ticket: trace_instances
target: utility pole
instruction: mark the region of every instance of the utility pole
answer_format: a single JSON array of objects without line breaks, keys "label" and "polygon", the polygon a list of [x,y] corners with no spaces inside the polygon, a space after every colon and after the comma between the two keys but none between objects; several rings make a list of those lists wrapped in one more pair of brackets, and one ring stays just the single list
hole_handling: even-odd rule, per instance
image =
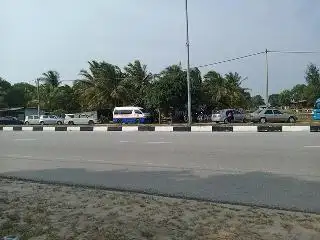
[{"label": "utility pole", "polygon": [[268,51],[266,48],[265,52],[266,60],[266,97],[265,95],[266,99],[265,102],[268,107],[269,101],[269,92],[268,94],[269,86],[269,76],[268,61]]},{"label": "utility pole", "polygon": [[38,78],[36,79],[37,87],[37,94],[38,106],[37,104],[38,117],[40,117],[40,98],[39,87],[39,83],[40,79]]},{"label": "utility pole", "polygon": [[188,0],[185,0],[185,6],[186,24],[186,38],[187,56],[187,82],[188,100],[188,125],[191,125],[192,121],[191,108],[191,94],[190,77],[190,52],[189,45],[190,47],[189,40],[189,30],[188,13]]}]

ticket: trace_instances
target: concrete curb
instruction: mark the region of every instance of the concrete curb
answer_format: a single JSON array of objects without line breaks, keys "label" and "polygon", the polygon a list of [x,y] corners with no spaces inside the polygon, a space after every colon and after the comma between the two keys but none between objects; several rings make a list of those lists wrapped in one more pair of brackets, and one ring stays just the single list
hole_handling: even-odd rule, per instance
[{"label": "concrete curb", "polygon": [[139,132],[137,131],[146,132],[211,132],[320,132],[320,126],[315,125],[305,126],[288,126],[270,125],[248,126],[230,126],[228,125],[208,126],[156,126],[140,125],[142,126],[1,126],[0,131],[41,131],[49,131],[70,132],[68,131],[77,132],[86,132],[90,131],[97,132],[111,132],[115,131],[128,132]]}]

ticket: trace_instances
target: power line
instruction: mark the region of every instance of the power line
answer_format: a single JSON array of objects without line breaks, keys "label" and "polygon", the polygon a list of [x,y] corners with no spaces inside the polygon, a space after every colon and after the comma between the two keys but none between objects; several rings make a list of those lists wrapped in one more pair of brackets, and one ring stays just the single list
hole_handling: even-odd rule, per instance
[{"label": "power line", "polygon": [[215,65],[228,62],[234,61],[246,58],[255,56],[263,54],[265,54],[265,51],[260,51],[262,52],[258,52],[256,53],[250,54],[243,56],[237,57],[230,59],[225,60],[212,63],[203,65],[196,66],[197,68],[201,68]]},{"label": "power line", "polygon": [[291,51],[275,50],[268,50],[268,53],[276,53],[291,54],[320,54],[320,51]]}]

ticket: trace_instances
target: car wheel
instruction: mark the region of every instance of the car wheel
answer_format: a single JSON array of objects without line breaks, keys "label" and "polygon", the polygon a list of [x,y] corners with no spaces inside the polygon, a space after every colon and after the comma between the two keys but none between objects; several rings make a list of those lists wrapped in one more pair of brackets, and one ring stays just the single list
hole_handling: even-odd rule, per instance
[{"label": "car wheel", "polygon": [[247,123],[248,122],[246,118],[245,117],[242,121],[243,123]]},{"label": "car wheel", "polygon": [[29,122],[27,121],[26,120],[25,125],[29,125]]},{"label": "car wheel", "polygon": [[62,123],[63,122],[59,121],[58,120],[57,125],[62,125]]},{"label": "car wheel", "polygon": [[288,120],[289,123],[295,123],[296,121],[294,117],[290,117]]},{"label": "car wheel", "polygon": [[74,125],[74,124],[71,120],[70,122],[69,120],[68,125]]},{"label": "car wheel", "polygon": [[226,124],[230,123],[228,119],[226,118],[224,121],[225,125]]},{"label": "car wheel", "polygon": [[91,119],[88,123],[90,125],[94,125],[94,123]]},{"label": "car wheel", "polygon": [[263,124],[267,122],[266,118],[261,118],[260,121],[260,123],[264,123]]},{"label": "car wheel", "polygon": [[42,121],[41,120],[40,125],[44,125],[44,122]]},{"label": "car wheel", "polygon": [[218,124],[221,122],[217,121],[214,123]]}]

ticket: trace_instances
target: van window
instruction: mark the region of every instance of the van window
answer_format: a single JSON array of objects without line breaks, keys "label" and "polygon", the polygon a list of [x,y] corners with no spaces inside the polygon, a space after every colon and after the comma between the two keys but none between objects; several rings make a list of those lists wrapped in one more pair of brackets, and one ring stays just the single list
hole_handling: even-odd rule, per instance
[{"label": "van window", "polygon": [[114,114],[116,115],[119,114],[119,110],[114,110]]},{"label": "van window", "polygon": [[137,114],[141,114],[143,113],[139,110],[135,110],[133,111]]},{"label": "van window", "polygon": [[33,116],[33,119],[39,119],[39,117],[37,116]]},{"label": "van window", "polygon": [[119,114],[124,114],[125,115],[132,114],[132,110],[119,110]]}]

